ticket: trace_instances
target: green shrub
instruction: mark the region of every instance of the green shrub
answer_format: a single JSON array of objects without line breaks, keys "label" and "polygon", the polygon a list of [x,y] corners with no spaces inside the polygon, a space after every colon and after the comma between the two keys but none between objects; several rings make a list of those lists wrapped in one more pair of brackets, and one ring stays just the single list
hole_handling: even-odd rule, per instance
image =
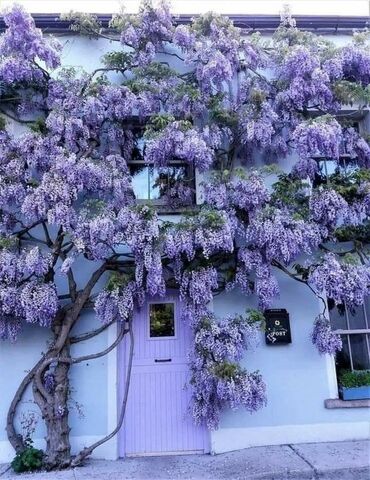
[{"label": "green shrub", "polygon": [[43,455],[43,451],[38,449],[34,448],[32,442],[27,442],[25,450],[17,454],[11,463],[11,466],[16,473],[20,473],[29,471],[35,471],[41,469],[42,465]]},{"label": "green shrub", "polygon": [[364,370],[362,371],[342,371],[339,377],[339,382],[341,386],[346,388],[366,386],[370,386],[370,370]]}]

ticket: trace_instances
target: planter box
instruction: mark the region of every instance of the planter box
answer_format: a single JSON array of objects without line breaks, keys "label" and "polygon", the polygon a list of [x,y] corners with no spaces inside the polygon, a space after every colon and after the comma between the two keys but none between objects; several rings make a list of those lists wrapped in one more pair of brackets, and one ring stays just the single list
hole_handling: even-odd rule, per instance
[{"label": "planter box", "polygon": [[363,386],[359,387],[354,387],[348,388],[344,387],[340,387],[340,397],[344,400],[351,400],[370,399],[370,386]]}]

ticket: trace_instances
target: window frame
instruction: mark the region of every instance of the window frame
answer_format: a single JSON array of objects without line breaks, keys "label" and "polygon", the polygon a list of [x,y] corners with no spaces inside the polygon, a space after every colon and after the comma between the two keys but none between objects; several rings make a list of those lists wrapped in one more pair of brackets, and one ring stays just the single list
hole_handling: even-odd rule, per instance
[{"label": "window frame", "polygon": [[[147,339],[150,341],[161,341],[178,340],[178,330],[177,317],[178,319],[177,310],[177,302],[173,300],[162,300],[154,301],[155,300],[147,302]],[[152,337],[150,334],[150,309],[151,305],[156,305],[158,304],[172,304],[173,306],[174,321],[173,326],[174,324],[174,335],[170,336],[164,336]]]},{"label": "window frame", "polygon": [[[178,166],[179,167],[186,167],[187,173],[184,182],[188,183],[194,191],[190,205],[183,206],[186,207],[190,207],[196,204],[195,200],[196,196],[196,184],[194,172],[192,165],[182,160],[171,160],[166,166],[162,167],[154,167],[153,163],[149,163],[142,160],[138,160],[134,159],[127,162],[129,170],[132,165],[140,165],[144,167],[151,168],[169,168]],[[148,199],[140,198],[136,198],[135,194],[135,200],[137,204],[145,204],[149,203],[155,206],[167,206],[167,202],[162,198],[155,199],[147,198]],[[148,175],[148,196],[150,196],[150,183],[149,172]],[[131,179],[133,177],[130,171]]]},{"label": "window frame", "polygon": [[[197,190],[196,173],[193,165],[185,160],[174,158],[166,165],[162,167],[155,167],[152,162],[146,162],[144,158],[145,146],[145,140],[142,135],[143,131],[138,122],[138,127],[135,131],[135,145],[134,150],[136,150],[139,155],[133,157],[127,161],[127,165],[130,172],[131,178],[133,178],[130,169],[131,165],[139,165],[150,168],[169,168],[178,166],[181,167],[185,167],[187,173],[184,182],[186,182],[193,190],[191,201],[189,205],[185,205],[174,209],[169,208],[169,211],[175,212],[185,210],[196,206]],[[135,202],[138,204],[148,204],[166,209],[167,203],[163,198],[153,199],[147,198],[140,199],[135,196]],[[148,172],[147,186],[148,193],[148,197],[150,197],[150,177]]]},{"label": "window frame", "polygon": [[[334,115],[334,118],[337,119],[342,118],[347,119],[356,123],[356,129],[360,135],[361,135],[370,131],[370,109],[364,109],[360,111],[358,110],[342,110],[338,115]],[[316,162],[319,170],[321,174],[327,179],[330,174],[328,174],[327,162],[334,161],[334,159],[319,155],[313,155],[311,158]],[[357,165],[357,158],[352,158],[348,153],[344,153],[340,155],[337,163],[342,162],[344,163],[344,169],[347,169],[350,164]],[[323,114],[315,110],[311,111],[309,117],[314,118],[321,116]],[[320,165],[321,161],[323,164],[323,170],[321,170]],[[312,184],[315,185],[315,179]]]},{"label": "window frame", "polygon": [[[345,329],[334,329],[333,327],[333,332],[338,335],[347,337],[348,351],[351,371],[355,370],[353,364],[353,358],[352,347],[350,339],[351,335],[365,335],[365,343],[367,352],[367,356],[370,369],[370,310],[368,313],[366,306],[366,299],[363,304],[357,307],[362,309],[364,317],[366,328],[362,328],[356,329],[350,328],[350,321],[348,313],[348,309],[347,305],[344,305],[345,309],[344,315],[347,328]],[[332,326],[332,320],[330,314],[330,309],[328,308],[329,319]],[[370,297],[368,300],[370,306]]]}]

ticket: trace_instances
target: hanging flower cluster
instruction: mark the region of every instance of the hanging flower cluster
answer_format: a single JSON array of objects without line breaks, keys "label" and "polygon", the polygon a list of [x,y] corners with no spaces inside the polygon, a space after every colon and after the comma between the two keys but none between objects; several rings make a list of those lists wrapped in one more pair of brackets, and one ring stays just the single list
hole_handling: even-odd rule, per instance
[{"label": "hanging flower cluster", "polygon": [[198,250],[200,250],[203,256],[207,259],[214,253],[223,251],[232,252],[234,247],[233,240],[236,228],[235,219],[229,216],[224,212],[219,212],[215,210],[204,209],[196,215],[189,217],[178,223],[171,225],[166,232],[165,245],[165,252],[169,258],[181,260],[182,254],[189,260],[193,260]]},{"label": "hanging flower cluster", "polygon": [[287,53],[281,62],[279,61],[276,69],[282,79],[287,83],[287,87],[277,95],[277,101],[280,108],[303,110],[311,105],[316,105],[328,112],[336,106],[330,86],[330,77],[325,68],[321,68],[319,55],[318,52],[308,46],[299,44],[293,46]]},{"label": "hanging flower cluster", "polygon": [[117,16],[113,21],[121,31],[121,43],[130,47],[133,49],[133,60],[141,66],[149,64],[154,58],[157,51],[164,47],[164,43],[170,40],[173,32],[172,17],[170,13],[168,5],[162,1],[156,9],[148,2],[143,6],[141,6],[138,14],[132,15]]},{"label": "hanging flower cluster", "polygon": [[310,198],[309,205],[310,213],[312,220],[329,228],[335,227],[340,220],[344,220],[348,216],[349,206],[342,196],[332,189],[316,190]]},{"label": "hanging flower cluster", "polygon": [[305,179],[309,178],[309,179],[313,180],[318,172],[318,166],[317,161],[311,158],[302,158],[297,161],[294,166],[292,170],[292,175],[297,178],[301,179]]},{"label": "hanging flower cluster", "polygon": [[334,355],[342,349],[342,341],[340,335],[334,333],[331,327],[330,322],[324,315],[319,315],[316,319],[314,323],[314,327],[311,336],[312,343],[316,346],[320,354],[325,354]]},{"label": "hanging flower cluster", "polygon": [[210,168],[214,159],[214,153],[212,149],[206,142],[201,132],[187,124],[183,122],[173,122],[146,143],[145,160],[159,167],[167,166],[169,161],[174,159],[183,160],[194,166],[201,172]]},{"label": "hanging flower cluster", "polygon": [[59,307],[56,287],[54,283],[45,281],[45,276],[51,266],[52,259],[51,255],[42,253],[37,246],[29,250],[25,249],[19,252],[15,250],[6,249],[0,250],[0,338],[10,338],[14,342],[21,328],[21,322],[36,323],[42,326],[49,327],[54,319]]},{"label": "hanging flower cluster", "polygon": [[252,219],[246,230],[246,237],[249,242],[252,242],[255,247],[264,252],[265,257],[269,261],[274,259],[282,262],[288,264],[296,258],[301,252],[311,253],[320,243],[327,234],[326,229],[313,222],[309,223],[302,220],[294,220],[287,211],[277,210],[272,212],[264,212],[260,215]]},{"label": "hanging flower cluster", "polygon": [[223,209],[237,208],[251,212],[266,205],[270,198],[269,192],[262,178],[258,173],[253,171],[249,174],[238,174],[229,179],[214,178],[209,181],[204,182],[204,194],[205,202],[214,208]]},{"label": "hanging flower cluster", "polygon": [[126,281],[126,279],[114,278],[115,281],[104,290],[99,293],[95,301],[95,311],[97,316],[102,323],[108,324],[114,321],[124,322],[129,320],[133,312],[138,293],[137,284],[133,281]]},{"label": "hanging flower cluster", "polygon": [[359,44],[345,46],[340,54],[342,66],[343,78],[360,83],[365,86],[368,86],[370,82],[370,56],[367,43],[362,45],[358,43]]},{"label": "hanging flower cluster", "polygon": [[168,205],[173,209],[177,209],[182,207],[191,206],[195,193],[193,188],[185,183],[175,179],[174,185],[169,188],[164,196],[166,200]]},{"label": "hanging flower cluster", "polygon": [[204,305],[211,301],[213,297],[212,291],[218,287],[217,274],[217,269],[210,267],[206,268],[202,268],[198,270],[186,271],[182,274],[180,289],[180,297],[184,300],[190,297],[192,303],[199,305]]},{"label": "hanging flower cluster", "polygon": [[300,157],[304,159],[316,156],[337,160],[339,157],[341,141],[342,141],[342,130],[338,122],[332,117],[328,115],[326,116],[319,117],[311,121],[303,122],[297,126],[293,133],[293,139],[296,143],[296,149]]},{"label": "hanging flower cluster", "polygon": [[273,273],[270,265],[263,257],[259,251],[250,249],[247,247],[239,249],[238,256],[238,264],[234,281],[227,285],[228,289],[238,286],[246,295],[256,294],[259,301],[259,307],[263,310],[271,306],[275,298],[279,296],[279,288],[278,283]]},{"label": "hanging flower cluster", "polygon": [[54,38],[49,42],[44,39],[41,31],[34,28],[34,23],[31,17],[25,14],[23,8],[19,5],[14,5],[12,9],[5,12],[4,21],[7,28],[0,41],[0,55],[2,59],[0,63],[0,80],[9,86],[17,83],[22,84],[22,82],[35,83],[42,83],[45,79],[43,72],[35,63],[42,60],[49,69],[54,69],[60,65],[60,55],[61,45]]},{"label": "hanging flower cluster", "polygon": [[252,46],[248,44],[244,46],[241,40],[239,31],[234,27],[229,19],[223,16],[210,12],[202,17],[196,19],[191,27],[177,26],[174,37],[175,43],[182,49],[185,54],[185,60],[186,64],[193,66],[197,80],[203,93],[209,94],[215,91],[222,91],[224,84],[231,81],[237,70],[240,66],[243,60],[250,64],[257,56]]},{"label": "hanging flower cluster", "polygon": [[266,387],[259,372],[249,373],[238,364],[245,349],[251,348],[257,343],[258,335],[258,326],[250,322],[248,318],[242,316],[228,317],[219,321],[210,313],[206,313],[198,324],[195,333],[194,346],[190,356],[191,379],[190,384],[193,394],[193,400],[191,408],[193,417],[198,424],[206,424],[208,428],[217,428],[221,413],[226,408],[234,408],[242,407],[251,412],[258,410],[266,404]]},{"label": "hanging flower cluster", "polygon": [[370,146],[366,140],[353,128],[351,127],[343,130],[343,154],[349,154],[352,159],[356,159],[357,163],[362,167],[366,168],[370,168]]},{"label": "hanging flower cluster", "polygon": [[159,227],[156,213],[147,206],[143,205],[132,208],[125,208],[120,211],[118,215],[118,223],[121,231],[124,232],[123,241],[131,250],[135,256],[135,278],[137,286],[141,288],[145,285],[146,291],[152,296],[157,294],[161,296],[165,295],[165,284],[163,276],[163,272],[161,254],[158,244],[159,236]]},{"label": "hanging flower cluster", "polygon": [[312,266],[310,272],[309,281],[318,291],[323,292],[337,304],[346,304],[349,306],[355,306],[362,305],[365,297],[370,294],[370,269],[369,265],[355,265],[351,263],[341,263],[338,257],[333,253],[329,253],[324,256],[322,263]]},{"label": "hanging flower cluster", "polygon": [[273,136],[275,132],[275,124],[278,120],[279,117],[268,102],[266,100],[256,108],[254,107],[250,107],[241,112],[241,123],[240,127],[241,131],[241,141],[246,144],[251,144],[255,146],[264,148],[270,146],[271,146]]}]

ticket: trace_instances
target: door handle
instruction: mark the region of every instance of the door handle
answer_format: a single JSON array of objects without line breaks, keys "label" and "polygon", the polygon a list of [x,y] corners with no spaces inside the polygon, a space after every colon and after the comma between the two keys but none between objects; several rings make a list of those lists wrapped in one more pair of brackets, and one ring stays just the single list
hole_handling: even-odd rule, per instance
[{"label": "door handle", "polygon": [[157,363],[161,363],[170,362],[173,360],[170,358],[166,359],[155,359],[156,364]]}]

